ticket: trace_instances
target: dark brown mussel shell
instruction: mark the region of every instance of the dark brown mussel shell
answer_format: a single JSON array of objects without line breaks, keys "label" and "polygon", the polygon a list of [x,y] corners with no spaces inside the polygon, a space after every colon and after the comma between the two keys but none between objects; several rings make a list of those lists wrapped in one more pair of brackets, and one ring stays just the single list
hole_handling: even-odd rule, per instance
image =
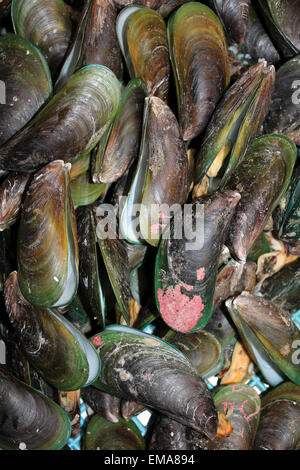
[{"label": "dark brown mussel shell", "polygon": [[147,89],[142,79],[136,78],[131,80],[123,91],[119,107],[111,129],[107,138],[107,142],[103,149],[100,144],[95,158],[92,162],[92,176],[94,183],[99,182],[110,183],[115,181],[123,175],[129,166],[136,158],[138,154],[142,131],[143,117],[144,101],[147,95]]},{"label": "dark brown mussel shell", "polygon": [[164,100],[168,97],[170,69],[168,49],[167,32],[165,23],[160,14],[149,8],[145,8],[135,5],[124,9],[119,13],[116,24],[117,34],[121,50],[125,59],[130,78],[140,78],[145,82],[149,94],[157,96]]},{"label": "dark brown mussel shell", "polygon": [[[201,184],[203,178],[217,178],[216,188],[222,188],[232,173],[244,158],[249,147],[256,136],[268,110],[275,79],[275,71],[273,66],[268,67],[265,61],[251,67],[232,85],[224,95],[217,107],[206,129],[201,146],[195,157],[195,175],[194,179],[195,185]],[[197,185],[194,189],[194,194],[198,196]]]},{"label": "dark brown mussel shell", "polygon": [[189,2],[178,9],[170,18],[168,26],[168,36],[171,61],[176,85],[179,121],[184,140],[191,140],[200,134],[206,126],[222,93],[229,83],[229,62],[226,42],[222,26],[218,18],[212,10],[203,4],[195,2]]},{"label": "dark brown mussel shell", "polygon": [[149,450],[155,450],[153,451],[162,450],[171,450],[175,451],[180,450],[180,451],[187,450],[193,450],[192,444],[187,435],[187,427],[184,425],[162,414],[158,413],[154,417],[154,421],[151,430],[150,429],[151,434],[149,446]]},{"label": "dark brown mussel shell", "polygon": [[29,302],[38,307],[52,307],[66,305],[71,302],[77,290],[78,282],[78,251],[75,214],[71,198],[69,174],[70,166],[59,160],[50,163],[37,173],[35,175],[28,189],[22,210],[18,236],[17,256],[18,260],[18,279],[22,293]]},{"label": "dark brown mussel shell", "polygon": [[261,415],[253,449],[256,450],[299,450],[300,446],[300,387],[290,382],[285,382],[274,389],[266,393],[263,397]]},{"label": "dark brown mussel shell", "polygon": [[72,161],[93,148],[97,143],[115,115],[119,104],[120,96],[120,84],[114,74],[104,66],[92,65],[83,68],[74,74],[66,84],[28,124],[16,135],[0,148],[0,170],[6,170],[28,172],[34,172],[51,161],[59,159],[66,161]]},{"label": "dark brown mussel shell", "polygon": [[100,416],[96,414],[90,420],[87,427],[85,437],[85,444],[84,446],[85,450],[143,450],[145,449],[145,443],[137,426],[133,421],[128,422],[121,418],[120,417],[118,423],[111,423]]},{"label": "dark brown mussel shell", "polygon": [[96,413],[105,419],[113,423],[118,423],[120,416],[120,400],[119,398],[104,392],[92,386],[82,389],[81,394],[82,398],[92,409]]},{"label": "dark brown mussel shell", "polygon": [[216,11],[223,25],[229,39],[229,43],[242,43],[245,38],[247,30],[249,9],[250,0],[210,0],[210,4],[212,8]]},{"label": "dark brown mussel shell", "polygon": [[21,173],[11,173],[3,181],[0,186],[0,231],[5,230],[14,224],[19,215],[21,208],[21,206],[25,191],[30,175]]},{"label": "dark brown mussel shell", "polygon": [[245,261],[255,241],[263,230],[269,216],[286,190],[291,177],[297,153],[294,143],[288,138],[282,135],[271,134],[256,138],[253,142],[244,159],[240,164],[227,183],[226,188],[239,191],[241,196],[226,243],[234,257],[239,260]]},{"label": "dark brown mussel shell", "polygon": [[107,67],[115,74],[118,79],[122,79],[122,66],[121,53],[116,34],[115,24],[117,15],[117,11],[113,0],[88,0],[83,7],[74,38],[65,59],[55,86],[56,91],[61,88],[75,71],[82,67],[94,64],[102,65]]},{"label": "dark brown mussel shell", "polygon": [[[170,108],[159,98],[153,96],[145,99],[143,130],[139,158],[136,169],[122,213],[120,226],[123,234],[130,243],[141,243],[143,239],[153,246],[157,246],[162,232],[169,221],[171,213],[179,209],[181,205],[185,203],[188,195],[190,179],[187,152],[181,136],[177,120]],[[137,220],[135,211],[137,203],[142,205],[138,219],[141,233],[136,233],[134,226]]]},{"label": "dark brown mussel shell", "polygon": [[296,384],[300,385],[300,369],[296,359],[297,353],[297,349],[300,339],[300,332],[288,314],[281,310],[273,303],[261,297],[257,297],[248,293],[243,293],[237,297],[226,301],[226,305],[237,328],[242,338],[244,345],[253,361],[257,364],[262,374],[270,385],[275,386],[284,381],[285,375]]},{"label": "dark brown mussel shell", "polygon": [[44,54],[48,62],[51,72],[55,75],[59,69],[69,46],[72,31],[72,27],[68,11],[64,1],[60,0],[14,0],[12,4],[12,18],[15,32],[38,46]]},{"label": "dark brown mussel shell", "polygon": [[249,54],[254,60],[265,59],[269,63],[274,64],[280,61],[280,56],[271,39],[260,20],[251,4],[249,10],[247,32],[243,46],[245,52]]},{"label": "dark brown mussel shell", "polygon": [[[157,410],[171,418],[195,429],[211,438],[215,436],[217,428],[217,416],[209,390],[201,377],[190,364],[186,357],[172,346],[156,337],[131,328],[116,325],[108,327],[101,334],[101,345],[98,350],[103,366],[99,378],[93,385],[120,397],[140,402]],[[92,340],[95,345],[95,336]]]},{"label": "dark brown mussel shell", "polygon": [[[122,315],[127,325],[130,325],[130,312],[133,299],[130,283],[130,270],[129,259],[126,247],[126,242],[120,237],[116,226],[110,225],[111,220],[116,221],[116,214],[111,209],[111,205],[102,204],[95,209],[96,213],[96,221],[97,227],[96,229],[97,239],[108,276],[109,280]],[[108,206],[108,217],[104,216],[106,209]]]},{"label": "dark brown mussel shell", "polygon": [[45,450],[57,450],[62,448],[67,442],[70,436],[71,426],[68,416],[57,404],[45,396],[29,386],[15,378],[4,369],[4,367],[0,366],[0,446],[2,449]]},{"label": "dark brown mussel shell", "polygon": [[48,99],[52,93],[52,83],[50,73],[45,58],[38,48],[28,41],[20,36],[8,34],[0,38],[0,79],[0,145],[3,144],[26,124],[30,121],[30,120]]},{"label": "dark brown mussel shell", "polygon": [[300,90],[299,92],[300,83],[299,79],[300,73],[300,55],[290,60],[280,67],[276,74],[276,80],[275,89],[272,98],[268,114],[264,122],[264,129],[266,133],[278,133],[283,134],[289,137],[294,141],[296,145],[300,145]]},{"label": "dark brown mussel shell", "polygon": [[[183,217],[182,211],[178,212],[171,220],[168,233],[164,232],[157,256],[155,271],[155,292],[158,309],[163,319],[170,328],[185,333],[195,332],[204,327],[210,319],[213,311],[213,299],[218,269],[218,259],[221,252],[226,234],[236,206],[240,199],[239,192],[224,191],[205,197],[186,207],[185,211],[189,210],[184,216],[184,235],[182,231]],[[182,230],[180,235],[178,229]]]},{"label": "dark brown mussel shell", "polygon": [[68,391],[77,390],[93,382],[98,375],[100,368],[99,358],[90,342],[70,323],[62,316],[53,310],[45,309],[38,309],[25,300],[20,291],[17,278],[17,273],[13,271],[6,281],[5,286],[5,300],[8,318],[13,332],[13,336],[20,349],[31,365],[45,380],[58,390]]},{"label": "dark brown mussel shell", "polygon": [[99,271],[97,247],[96,225],[92,207],[83,207],[77,209],[76,214],[79,255],[79,279],[78,294],[82,302],[85,309],[91,317],[93,323],[97,324],[98,329],[104,329],[105,325],[106,303],[99,276]]},{"label": "dark brown mussel shell", "polygon": [[262,283],[258,283],[254,291],[256,295],[260,295],[274,303],[288,314],[292,314],[299,310],[300,310],[300,260],[298,259],[295,261],[288,264],[270,277],[266,278]]},{"label": "dark brown mussel shell", "polygon": [[256,0],[255,5],[260,12],[272,40],[284,58],[290,58],[300,53],[300,35],[299,31],[300,23],[300,12],[298,0]]},{"label": "dark brown mussel shell", "polygon": [[[252,448],[259,420],[261,407],[261,401],[259,396],[255,390],[247,385],[241,383],[218,388],[214,396],[214,400],[217,410],[224,415],[230,422],[233,429],[229,436],[225,437],[216,437],[215,439],[200,443],[200,448],[207,450],[251,450]],[[197,439],[195,443],[197,449]]]}]

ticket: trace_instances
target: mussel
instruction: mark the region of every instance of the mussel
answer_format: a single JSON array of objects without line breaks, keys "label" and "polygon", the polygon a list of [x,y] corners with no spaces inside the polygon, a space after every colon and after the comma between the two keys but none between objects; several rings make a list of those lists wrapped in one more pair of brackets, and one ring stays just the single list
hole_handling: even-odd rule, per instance
[{"label": "mussel", "polygon": [[21,350],[33,368],[37,370],[41,376],[55,388],[66,391],[77,390],[84,386],[88,385],[96,379],[99,373],[100,365],[99,358],[93,346],[72,324],[54,310],[42,309],[37,309],[24,299],[18,285],[17,273],[13,272],[7,279],[5,285],[5,297],[7,313],[13,332],[14,339],[19,345]]},{"label": "mussel", "polygon": [[125,59],[129,74],[131,78],[137,77],[143,79],[147,87],[148,92],[165,100],[168,94],[170,69],[166,26],[162,17],[155,10],[134,5],[123,9],[118,16],[116,24],[117,34],[121,50]]},{"label": "mussel", "polygon": [[116,325],[107,327],[103,332],[90,339],[98,348],[102,363],[102,368],[99,378],[93,385],[104,391],[108,391],[121,398],[129,399],[140,402],[155,409],[172,418],[203,433],[207,436],[213,438],[217,429],[217,415],[208,389],[204,381],[191,365],[186,357],[174,347],[156,337],[131,328]]},{"label": "mussel", "polygon": [[68,417],[61,407],[41,393],[20,381],[10,374],[1,365],[0,368],[0,443],[1,449],[30,450],[55,450],[60,449],[65,446],[70,436],[71,425]]},{"label": "mussel", "polygon": [[1,92],[0,111],[0,145],[3,144],[26,124],[30,121],[30,120],[50,97],[52,93],[52,83],[50,74],[46,60],[40,50],[30,42],[20,36],[11,34],[8,34],[0,38],[0,72],[1,84],[5,85],[3,87],[4,97]]},{"label": "mussel", "polygon": [[300,387],[290,382],[285,382],[274,389],[266,393],[262,400],[262,406],[260,422],[258,427],[254,445],[254,450],[299,450],[300,446]]},{"label": "mussel", "polygon": [[103,66],[92,65],[83,68],[74,74],[65,85],[47,104],[19,133],[0,148],[0,169],[27,172],[34,172],[53,160],[61,159],[66,162],[74,160],[94,147],[97,143],[115,115],[119,104],[120,96],[120,85],[113,72]]},{"label": "mussel", "polygon": [[69,45],[72,31],[71,23],[66,5],[62,0],[14,0],[12,4],[12,16],[15,32],[37,45],[43,52],[48,62],[52,74],[55,75],[61,65]]},{"label": "mussel", "polygon": [[23,205],[18,236],[18,281],[23,295],[32,304],[39,307],[56,307],[69,304],[76,293],[78,282],[78,250],[75,215],[70,190],[70,164],[66,164],[62,161],[58,160],[47,165],[35,175],[28,189],[25,200]]},{"label": "mussel", "polygon": [[195,2],[189,2],[181,7],[170,17],[168,27],[168,36],[171,62],[176,85],[179,121],[182,132],[183,139],[188,141],[198,136],[205,128],[221,95],[229,83],[229,62],[226,42],[222,26],[218,18],[212,10],[205,5]]},{"label": "mussel", "polygon": [[268,383],[274,386],[284,381],[285,375],[295,383],[299,385],[300,381],[300,371],[296,355],[300,339],[300,332],[295,325],[288,314],[281,310],[273,303],[261,297],[257,297],[247,293],[243,293],[237,297],[226,301],[226,305],[247,349],[250,356],[257,365]]},{"label": "mussel", "polygon": [[[182,216],[181,211],[171,219],[168,237],[164,236],[161,242],[157,256],[155,271],[155,291],[157,306],[163,319],[170,328],[185,333],[197,331],[205,326],[210,319],[213,311],[213,298],[218,268],[218,258],[221,252],[228,227],[236,206],[240,199],[240,193],[231,191],[223,191],[198,200],[191,207],[191,211],[179,218],[178,214]],[[183,219],[184,219],[185,233],[178,233],[178,229],[182,229]],[[213,238],[214,244],[210,243]]]}]

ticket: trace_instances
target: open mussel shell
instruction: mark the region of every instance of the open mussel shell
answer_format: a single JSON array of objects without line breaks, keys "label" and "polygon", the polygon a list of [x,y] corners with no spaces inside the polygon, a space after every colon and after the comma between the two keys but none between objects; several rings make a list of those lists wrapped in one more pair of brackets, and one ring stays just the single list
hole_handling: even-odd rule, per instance
[{"label": "open mussel shell", "polygon": [[72,27],[67,8],[65,4],[62,0],[13,0],[12,7],[12,18],[14,27],[16,34],[22,36],[38,46],[44,54],[48,62],[51,72],[55,75],[61,65],[69,45],[72,31]]},{"label": "open mussel shell", "polygon": [[30,175],[21,173],[10,173],[0,185],[0,231],[5,230],[15,223],[16,219],[17,219],[21,209],[21,205],[25,191]]},{"label": "open mussel shell", "polygon": [[141,204],[139,222],[141,237],[153,246],[157,246],[162,232],[169,221],[172,212],[180,210],[180,206],[186,202],[189,190],[189,169],[186,148],[181,136],[177,120],[171,110],[160,98],[152,96],[146,99],[145,105],[143,131],[138,164],[121,217],[121,228],[122,232],[129,242],[139,242],[139,238],[132,236],[133,229],[132,225],[136,222],[135,212],[136,204]]},{"label": "open mussel shell", "polygon": [[286,190],[290,180],[297,154],[295,144],[288,138],[282,135],[270,134],[255,139],[252,144],[245,157],[231,177],[226,185],[226,189],[239,190],[241,198],[234,216],[234,222],[229,232],[226,244],[229,248],[233,256],[238,260],[245,261],[255,241],[262,231],[271,213]]},{"label": "open mussel shell", "polygon": [[287,313],[292,314],[300,309],[300,260],[298,259],[295,261],[288,264],[270,277],[266,278],[263,282],[257,284],[254,291],[255,295],[260,295],[276,304],[276,305]]},{"label": "open mussel shell", "polygon": [[93,211],[91,207],[83,207],[76,210],[77,231],[79,252],[79,281],[78,294],[86,310],[92,317],[92,322],[97,324],[98,328],[103,329],[105,325],[106,301],[99,277],[99,272],[97,246],[96,227]]},{"label": "open mussel shell", "polygon": [[11,449],[46,450],[58,450],[65,446],[70,436],[71,426],[69,418],[62,408],[42,394],[14,377],[10,374],[2,367],[0,367],[0,442],[0,447],[7,450]]},{"label": "open mussel shell", "polygon": [[112,423],[98,415],[94,415],[89,422],[85,434],[85,450],[143,450],[145,449],[145,442],[136,424],[132,421],[128,422],[121,418],[120,417],[118,423]]},{"label": "open mussel shell", "polygon": [[266,393],[262,400],[262,411],[253,449],[256,450],[299,450],[300,446],[300,387],[290,382],[285,382],[274,389]]},{"label": "open mussel shell", "polygon": [[179,120],[184,140],[190,140],[199,135],[206,126],[222,93],[229,83],[229,60],[223,28],[218,18],[212,10],[203,4],[195,2],[189,2],[178,9],[170,18],[168,28],[168,35],[171,61],[176,84]]},{"label": "open mussel shell", "polygon": [[209,4],[215,10],[219,17],[223,25],[230,43],[242,43],[244,40],[246,35],[248,24],[248,20],[249,8],[250,0],[210,0]]},{"label": "open mussel shell", "polygon": [[1,80],[0,84],[1,88],[0,115],[0,145],[2,145],[28,122],[48,99],[52,92],[52,83],[50,73],[45,58],[38,48],[28,41],[20,36],[10,34],[0,37],[0,74]]},{"label": "open mussel shell", "polygon": [[12,327],[14,337],[21,350],[30,363],[46,381],[59,390],[69,391],[76,390],[93,382],[98,376],[100,368],[100,360],[92,344],[86,339],[84,335],[62,316],[53,310],[45,309],[37,309],[24,299],[18,285],[17,273],[13,271],[6,281],[5,286],[5,298],[8,318]]},{"label": "open mussel shell", "polygon": [[[195,332],[203,328],[210,320],[213,310],[213,300],[218,268],[218,259],[222,249],[227,230],[240,196],[238,192],[224,191],[202,198],[186,208],[184,216],[184,235],[182,229],[183,219],[181,210],[171,220],[168,234],[164,233],[157,256],[155,270],[155,291],[157,306],[164,321],[170,328],[185,333]],[[177,229],[181,229],[180,237]]]},{"label": "open mussel shell", "polygon": [[172,451],[181,450],[193,450],[192,444],[187,435],[187,430],[186,426],[158,412],[154,417],[154,421],[152,426],[149,446],[149,450],[165,450],[174,450]]},{"label": "open mussel shell", "polygon": [[295,351],[300,340],[300,332],[288,314],[278,308],[275,304],[261,297],[257,297],[248,293],[243,293],[234,299],[230,299],[226,301],[226,305],[237,328],[242,338],[243,343],[252,359],[258,366],[261,372],[269,384],[274,386],[282,382],[286,376],[296,384],[300,385],[300,370],[295,359]]},{"label": "open mussel shell", "polygon": [[[94,385],[119,397],[140,402],[157,410],[164,414],[213,438],[217,429],[217,416],[210,393],[204,381],[191,365],[186,357],[178,350],[161,339],[134,329],[117,325],[108,327],[101,334],[101,345],[98,350],[103,366],[99,378]],[[92,340],[95,343],[95,336]]]},{"label": "open mussel shell", "polygon": [[261,407],[261,402],[260,398],[255,390],[246,384],[236,384],[218,388],[214,396],[214,400],[217,410],[223,414],[228,418],[233,429],[230,435],[226,437],[218,437],[213,440],[208,441],[205,446],[205,450],[251,450],[252,448],[259,420]]},{"label": "open mussel shell", "polygon": [[137,77],[141,78],[145,82],[149,94],[157,96],[164,100],[168,97],[170,68],[169,61],[168,46],[166,25],[160,14],[149,8],[144,8],[137,5],[133,5],[123,9],[119,14],[117,18],[116,25],[117,34],[121,50],[126,62],[128,71],[131,78]]},{"label": "open mussel shell", "polygon": [[69,164],[64,164],[63,161],[57,160],[47,165],[35,175],[28,189],[22,211],[18,235],[17,253],[18,263],[18,280],[23,296],[32,304],[39,307],[57,307],[69,304],[76,293],[78,284],[78,251],[75,215],[70,190]]},{"label": "open mussel shell", "polygon": [[33,172],[50,162],[59,159],[66,161],[72,161],[93,148],[99,140],[116,113],[120,98],[120,84],[114,74],[104,66],[92,65],[83,68],[74,74],[65,85],[31,121],[14,137],[9,140],[0,150],[0,169],[27,172]]},{"label": "open mussel shell", "polygon": [[264,20],[264,22],[272,40],[284,58],[290,58],[300,53],[300,36],[299,32],[300,20],[300,12],[298,2],[297,0],[256,0],[255,4],[258,8]]},{"label": "open mussel shell", "polygon": [[165,341],[171,344],[181,351],[189,360],[194,367],[203,378],[208,378],[218,374],[222,366],[223,360],[223,353],[221,344],[216,337],[206,331],[199,331],[196,333],[186,335],[170,330],[164,337]]},{"label": "open mussel shell", "polygon": [[217,187],[222,188],[236,167],[243,159],[249,147],[256,135],[268,110],[275,79],[275,71],[273,66],[267,66],[266,62],[261,62],[248,69],[228,90],[220,101],[205,132],[202,144],[195,158],[195,184],[200,183],[205,176],[212,177],[221,176]]},{"label": "open mussel shell", "polygon": [[61,88],[76,70],[84,66],[95,64],[103,65],[107,67],[115,74],[118,79],[122,79],[122,67],[121,54],[116,34],[115,25],[117,11],[113,0],[89,0],[84,3],[78,23],[77,29],[65,59],[55,86],[56,91]]},{"label": "open mussel shell", "polygon": [[264,129],[266,133],[278,133],[283,134],[289,137],[298,145],[300,145],[300,115],[298,82],[300,73],[300,54],[284,64],[276,73],[276,83],[269,110],[269,112],[264,122]]},{"label": "open mussel shell", "polygon": [[134,161],[138,154],[142,130],[144,101],[147,95],[147,89],[142,79],[136,78],[131,80],[123,91],[119,107],[105,146],[98,150],[95,160],[92,161],[92,177],[94,182],[102,182],[107,183],[114,182],[124,174],[130,164]]}]

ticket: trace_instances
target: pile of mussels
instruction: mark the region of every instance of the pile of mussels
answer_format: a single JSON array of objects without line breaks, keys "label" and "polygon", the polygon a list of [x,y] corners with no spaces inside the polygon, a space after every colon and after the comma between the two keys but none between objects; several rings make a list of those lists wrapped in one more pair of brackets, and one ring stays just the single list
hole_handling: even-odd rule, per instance
[{"label": "pile of mussels", "polygon": [[[200,3],[177,0],[4,0],[0,1],[0,333],[6,361],[0,367],[0,447],[4,449],[67,449],[69,438],[80,432],[80,403],[88,404],[89,418],[82,439],[84,449],[171,450],[220,449],[300,449],[300,332],[291,316],[300,308],[300,167],[297,158],[300,142],[300,0],[208,0]],[[146,409],[153,411],[147,433],[143,438],[132,417]],[[261,396],[248,383],[256,373],[268,388]],[[216,379],[213,390],[207,386],[210,377]],[[144,332],[152,324],[154,334]]]}]

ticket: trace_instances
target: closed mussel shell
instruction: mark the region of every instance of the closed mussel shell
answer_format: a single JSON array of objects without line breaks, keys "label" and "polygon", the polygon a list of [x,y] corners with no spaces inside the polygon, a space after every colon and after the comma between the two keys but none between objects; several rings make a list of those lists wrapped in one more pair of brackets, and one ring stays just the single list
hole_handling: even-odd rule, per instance
[{"label": "closed mussel shell", "polygon": [[164,100],[167,98],[169,86],[169,75],[170,71],[166,25],[162,17],[155,11],[149,8],[145,8],[134,5],[122,10],[117,19],[116,28],[121,49],[131,78],[137,77],[143,79],[147,87],[148,93],[159,97]]},{"label": "closed mussel shell", "polygon": [[20,291],[17,279],[17,273],[13,271],[6,281],[5,286],[5,297],[7,313],[13,332],[14,338],[23,353],[33,368],[49,383],[57,389],[66,391],[77,390],[95,380],[99,373],[100,367],[99,357],[90,342],[69,322],[62,316],[53,310],[45,309],[38,309],[25,300]]},{"label": "closed mussel shell", "polygon": [[260,421],[255,440],[254,446],[254,450],[299,450],[300,444],[300,387],[290,382],[286,382],[267,392],[262,399],[262,408]]},{"label": "closed mussel shell", "polygon": [[95,160],[92,161],[92,176],[94,182],[102,182],[107,183],[114,182],[124,174],[129,166],[137,157],[140,143],[143,119],[144,100],[147,95],[147,90],[143,81],[139,77],[131,80],[123,91],[119,107],[105,147],[98,150]]},{"label": "closed mussel shell", "polygon": [[226,32],[231,43],[242,43],[244,40],[246,35],[248,23],[249,6],[250,0],[209,0],[212,7],[217,13],[221,21],[224,26]]},{"label": "closed mussel shell", "polygon": [[269,112],[264,123],[264,129],[266,133],[278,133],[283,134],[289,137],[298,145],[300,145],[300,109],[299,105],[300,101],[299,86],[298,82],[300,73],[300,54],[284,64],[276,73],[276,83],[270,106]]},{"label": "closed mussel shell", "polygon": [[298,0],[257,0],[255,3],[264,19],[264,22],[272,40],[284,58],[292,57],[300,53],[300,36],[299,32],[300,18],[300,13]]},{"label": "closed mussel shell", "polygon": [[61,159],[67,162],[74,160],[94,147],[97,143],[115,115],[119,104],[120,96],[120,84],[114,74],[104,66],[92,65],[83,68],[74,74],[65,85],[29,123],[14,137],[9,140],[0,150],[0,169],[7,170],[30,172],[35,171],[53,160]]},{"label": "closed mussel shell", "polygon": [[145,450],[145,444],[137,425],[132,421],[128,422],[121,418],[120,417],[118,423],[112,423],[98,415],[94,415],[89,422],[86,430],[85,439],[85,450]]},{"label": "closed mussel shell", "polygon": [[120,397],[143,403],[184,424],[202,432],[209,437],[215,437],[217,426],[217,417],[210,393],[204,381],[191,365],[186,357],[175,348],[164,341],[135,329],[121,326],[111,326],[95,337],[90,339],[96,346],[100,345],[98,350],[103,366],[99,378],[93,385]]},{"label": "closed mussel shell", "polygon": [[179,121],[184,140],[191,140],[202,132],[206,126],[221,95],[229,83],[229,61],[223,28],[218,18],[211,9],[201,3],[189,2],[178,9],[170,18],[168,28],[168,35],[171,61],[176,85]]},{"label": "closed mussel shell", "polygon": [[23,207],[18,235],[17,255],[18,259],[18,279],[22,293],[29,302],[38,307],[50,307],[68,305],[76,293],[78,282],[78,249],[76,231],[76,224],[74,210],[71,198],[69,176],[69,166],[59,160],[53,162],[46,166],[35,175],[28,189]]},{"label": "closed mussel shell", "polygon": [[[180,211],[171,221],[169,234],[163,236],[157,256],[155,272],[155,291],[157,306],[163,319],[172,329],[185,333],[195,332],[204,327],[210,319],[213,311],[213,300],[218,268],[218,259],[222,249],[228,226],[240,197],[239,192],[223,191],[198,200],[190,207],[190,212],[184,215],[185,229],[185,234],[179,237],[178,229],[182,228],[182,215]],[[188,226],[190,234],[186,232]]]},{"label": "closed mussel shell", "polygon": [[48,99],[52,92],[52,83],[50,74],[47,63],[45,58],[38,48],[28,41],[20,36],[11,34],[8,34],[0,38],[0,76],[1,80],[0,85],[1,94],[0,105],[0,146],[4,143],[25,125],[36,113]]},{"label": "closed mussel shell", "polygon": [[271,135],[273,134],[260,137],[254,140],[244,159],[240,164],[227,183],[226,188],[239,191],[241,195],[241,199],[238,205],[234,218],[234,223],[230,229],[226,243],[234,257],[239,260],[245,261],[255,241],[262,231],[267,219],[286,190],[291,177],[297,153],[294,143],[288,138],[281,135]]},{"label": "closed mussel shell", "polygon": [[49,399],[44,395],[17,379],[6,371],[4,367],[0,367],[0,423],[0,447],[7,450],[11,449],[46,450],[57,450],[62,448],[67,442],[70,436],[71,426],[68,416],[56,403]]},{"label": "closed mussel shell", "polygon": [[12,4],[12,16],[15,32],[37,45],[43,52],[48,62],[51,72],[55,75],[61,65],[70,42],[72,30],[71,22],[67,8],[65,4],[62,0],[14,0]]},{"label": "closed mussel shell", "polygon": [[94,215],[92,208],[88,207],[83,207],[76,210],[77,229],[79,253],[79,281],[78,294],[86,310],[91,317],[93,323],[96,323],[99,329],[103,329],[105,326],[106,303],[99,277],[99,275],[96,229]]}]

